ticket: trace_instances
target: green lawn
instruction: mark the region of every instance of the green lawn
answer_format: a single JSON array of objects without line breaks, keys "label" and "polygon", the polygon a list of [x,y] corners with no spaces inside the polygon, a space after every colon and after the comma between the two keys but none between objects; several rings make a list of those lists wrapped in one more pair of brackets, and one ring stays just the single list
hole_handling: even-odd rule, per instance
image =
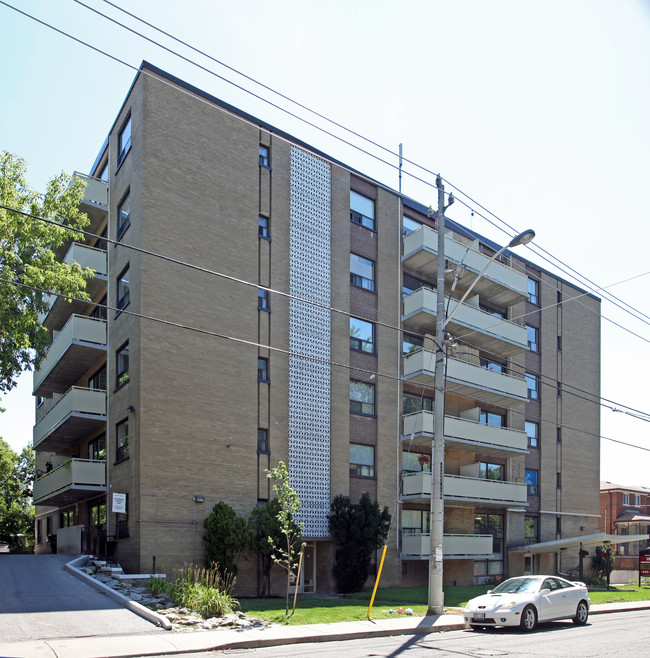
[{"label": "green lawn", "polygon": [[[318,598],[307,595],[298,595],[295,614],[289,617],[285,616],[285,598],[255,599],[240,599],[240,606],[242,611],[254,617],[286,625],[297,625],[362,620],[366,618],[371,592],[364,592],[352,595],[328,598]],[[378,590],[373,606],[370,618],[374,620],[399,617],[403,615],[396,611],[400,608],[411,608],[415,616],[423,616],[427,611],[427,588],[389,588]],[[592,603],[650,600],[650,586],[627,586],[622,588],[612,589],[608,592],[590,591],[590,598]],[[462,608],[468,600],[486,592],[488,588],[484,586],[445,587],[445,607],[450,608]],[[294,598],[290,597],[290,609]],[[390,613],[390,608],[396,612]]]}]

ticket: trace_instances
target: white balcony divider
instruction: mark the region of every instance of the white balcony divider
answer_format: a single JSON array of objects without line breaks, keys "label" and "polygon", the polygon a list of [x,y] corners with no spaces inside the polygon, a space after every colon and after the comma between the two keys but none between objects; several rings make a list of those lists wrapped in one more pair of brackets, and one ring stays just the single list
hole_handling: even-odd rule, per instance
[{"label": "white balcony divider", "polygon": [[35,448],[47,436],[68,416],[74,413],[101,416],[106,416],[106,392],[102,390],[96,390],[80,387],[71,387],[39,421],[33,428],[33,444]]},{"label": "white balcony divider", "polygon": [[[437,255],[438,247],[438,233],[429,227],[423,226],[404,237],[404,262],[410,266],[421,269],[427,258],[426,253]],[[475,249],[475,243],[469,246],[461,243],[446,234],[445,238],[444,253],[446,259],[455,263],[462,263],[465,268],[479,274],[491,258]],[[527,276],[500,262],[494,261],[489,266],[483,277],[515,291],[525,297],[527,293]],[[435,270],[432,263],[430,269]]]},{"label": "white balcony divider", "polygon": [[[444,479],[444,499],[453,498],[490,502],[500,502],[518,504],[525,504],[527,500],[527,487],[525,483],[510,482],[450,475],[445,474]],[[403,495],[427,498],[431,496],[431,473],[413,473],[404,476],[402,484]]]},{"label": "white balcony divider", "polygon": [[[443,557],[454,556],[460,557],[490,556],[493,550],[493,537],[489,535],[467,534],[450,534],[443,535]],[[403,533],[401,554],[428,557],[430,553],[431,542],[429,533],[408,534]]]},{"label": "white balcony divider", "polygon": [[70,246],[64,258],[64,262],[70,265],[76,261],[83,269],[93,269],[96,275],[107,276],[107,251],[75,242],[73,242]]},{"label": "white balcony divider", "polygon": [[106,181],[75,171],[73,176],[83,180],[87,183],[84,192],[83,202],[94,205],[107,206],[108,204],[108,185]]},{"label": "white balcony divider", "polygon": [[77,459],[71,459],[38,479],[34,482],[33,497],[35,505],[42,500],[46,499],[56,493],[74,486],[87,486],[91,488],[106,487],[106,461]]},{"label": "white balcony divider", "polygon": [[[501,449],[511,449],[524,452],[527,448],[527,436],[524,431],[498,427],[453,416],[445,415],[444,435],[451,439],[455,438],[494,446]],[[427,411],[419,411],[403,416],[403,436],[408,437],[412,435],[420,436],[433,437],[434,429],[434,413]]]},{"label": "white balcony divider", "polygon": [[67,322],[49,347],[45,357],[34,374],[34,390],[36,390],[47,376],[51,370],[59,361],[73,342],[80,342],[105,349],[107,341],[107,327],[106,320],[78,315],[71,315]]},{"label": "white balcony divider", "polygon": [[[496,316],[464,302],[453,316],[451,324],[461,328],[471,329],[519,347],[523,350],[527,348],[527,331],[525,327],[517,323]],[[405,296],[403,302],[403,318],[406,323],[411,318],[418,318],[426,319],[426,324],[434,326],[437,313],[437,291],[422,287]],[[445,308],[449,308],[446,315],[450,316],[458,305],[458,300],[450,299],[445,296]]]}]

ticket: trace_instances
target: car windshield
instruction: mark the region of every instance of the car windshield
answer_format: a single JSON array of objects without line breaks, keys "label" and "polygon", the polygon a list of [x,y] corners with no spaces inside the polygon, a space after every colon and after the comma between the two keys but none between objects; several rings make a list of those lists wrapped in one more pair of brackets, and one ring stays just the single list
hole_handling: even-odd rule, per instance
[{"label": "car windshield", "polygon": [[527,592],[536,590],[539,585],[540,579],[536,578],[514,578],[505,581],[493,589],[491,593],[504,593]]}]

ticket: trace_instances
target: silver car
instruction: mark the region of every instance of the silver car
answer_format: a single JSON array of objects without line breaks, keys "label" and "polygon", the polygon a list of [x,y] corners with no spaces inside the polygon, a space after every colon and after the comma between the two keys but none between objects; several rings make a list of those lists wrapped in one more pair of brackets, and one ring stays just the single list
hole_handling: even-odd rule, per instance
[{"label": "silver car", "polygon": [[478,630],[495,626],[518,626],[525,631],[532,631],[539,622],[571,618],[576,625],[585,625],[589,616],[590,601],[586,584],[579,582],[571,582],[557,576],[537,575],[510,578],[483,595],[470,600],[464,611],[465,622],[473,629]]}]

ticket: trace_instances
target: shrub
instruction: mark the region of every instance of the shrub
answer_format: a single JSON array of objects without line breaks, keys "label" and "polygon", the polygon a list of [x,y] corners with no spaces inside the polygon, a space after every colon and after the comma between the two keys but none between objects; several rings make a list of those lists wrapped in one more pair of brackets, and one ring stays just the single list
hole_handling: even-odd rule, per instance
[{"label": "shrub", "polygon": [[151,576],[145,587],[146,590],[152,594],[156,595],[169,593],[169,583],[167,583],[166,579],[161,577],[155,576]]},{"label": "shrub", "polygon": [[231,595],[235,582],[234,576],[222,576],[217,565],[213,564],[210,568],[187,565],[175,571],[174,582],[167,585],[167,592],[176,606],[188,608],[205,618],[222,615],[230,612],[239,607],[238,601]]}]

